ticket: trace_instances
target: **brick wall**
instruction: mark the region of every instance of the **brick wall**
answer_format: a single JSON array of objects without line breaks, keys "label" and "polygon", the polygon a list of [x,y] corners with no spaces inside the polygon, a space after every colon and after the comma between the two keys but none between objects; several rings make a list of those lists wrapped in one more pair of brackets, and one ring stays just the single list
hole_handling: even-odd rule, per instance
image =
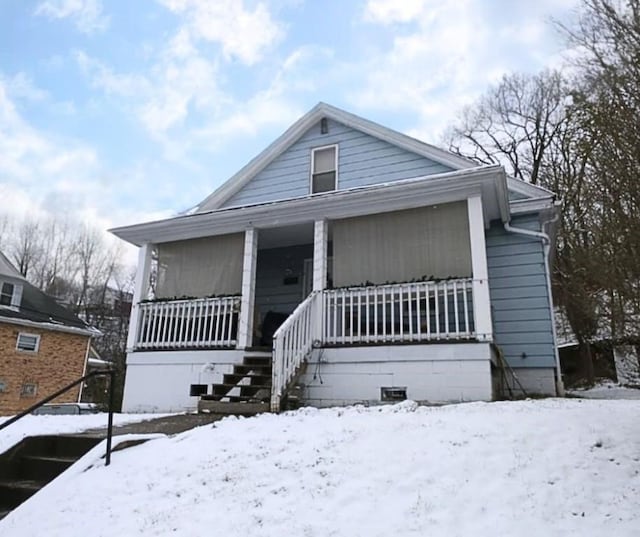
[{"label": "brick wall", "polygon": [[[34,403],[59,389],[82,375],[89,336],[39,329],[0,322],[0,383],[4,384],[4,389],[0,384],[0,415],[9,415],[25,409]],[[39,348],[37,352],[16,351],[17,338],[20,332],[40,335]],[[79,393],[79,385],[54,401],[56,402],[77,402]],[[29,384],[36,386],[36,394],[25,393]]]}]

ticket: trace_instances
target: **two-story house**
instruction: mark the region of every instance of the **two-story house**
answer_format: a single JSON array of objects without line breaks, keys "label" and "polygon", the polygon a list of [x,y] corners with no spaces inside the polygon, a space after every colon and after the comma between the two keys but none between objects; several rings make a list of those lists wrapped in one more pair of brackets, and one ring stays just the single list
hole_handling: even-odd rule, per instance
[{"label": "two-story house", "polygon": [[[83,375],[86,365],[91,339],[97,332],[72,313],[58,304],[55,300],[32,285],[20,274],[0,251],[0,415],[9,415],[25,409]],[[59,403],[79,401],[81,387],[77,386],[54,401]]]}]

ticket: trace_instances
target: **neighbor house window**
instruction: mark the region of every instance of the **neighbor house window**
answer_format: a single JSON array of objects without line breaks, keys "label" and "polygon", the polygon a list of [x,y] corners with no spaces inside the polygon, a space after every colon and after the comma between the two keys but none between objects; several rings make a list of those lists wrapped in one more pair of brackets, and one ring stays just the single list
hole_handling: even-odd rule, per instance
[{"label": "neighbor house window", "polygon": [[31,397],[35,397],[37,394],[37,384],[33,383],[26,383],[21,386],[21,388],[20,397],[24,397],[26,398]]},{"label": "neighbor house window", "polygon": [[20,332],[18,336],[17,342],[16,349],[20,351],[33,352],[37,352],[39,347],[40,340],[40,336],[35,334],[21,333]]},{"label": "neighbor house window", "polygon": [[338,150],[336,145],[318,148],[312,150],[312,158],[311,167],[312,171],[311,184],[311,193],[318,193],[336,190],[337,184],[337,156]]},{"label": "neighbor house window", "polygon": [[11,306],[15,287],[14,284],[7,282],[2,282],[0,289],[0,305]]},{"label": "neighbor house window", "polygon": [[21,300],[23,287],[22,284],[13,283],[0,280],[0,306],[11,307],[9,308],[15,309],[19,308]]}]

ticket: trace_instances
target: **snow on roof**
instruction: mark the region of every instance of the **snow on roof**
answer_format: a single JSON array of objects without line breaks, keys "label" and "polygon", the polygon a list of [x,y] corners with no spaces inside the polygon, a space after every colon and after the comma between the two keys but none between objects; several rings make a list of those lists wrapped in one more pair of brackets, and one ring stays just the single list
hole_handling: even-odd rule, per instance
[{"label": "snow on roof", "polygon": [[7,276],[24,280],[24,277],[20,273],[13,265],[5,255],[0,251],[0,276]]}]

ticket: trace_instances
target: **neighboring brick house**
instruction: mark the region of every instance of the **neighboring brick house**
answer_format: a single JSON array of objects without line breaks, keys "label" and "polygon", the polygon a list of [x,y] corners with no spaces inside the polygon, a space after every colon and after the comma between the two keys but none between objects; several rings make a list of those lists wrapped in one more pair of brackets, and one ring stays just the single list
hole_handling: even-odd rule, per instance
[{"label": "neighboring brick house", "polygon": [[[0,415],[11,414],[23,410],[81,376],[85,371],[88,351],[92,337],[98,333],[71,312],[58,304],[55,300],[32,285],[15,269],[0,251]],[[59,397],[56,402],[74,402],[79,400],[80,386]]]}]

